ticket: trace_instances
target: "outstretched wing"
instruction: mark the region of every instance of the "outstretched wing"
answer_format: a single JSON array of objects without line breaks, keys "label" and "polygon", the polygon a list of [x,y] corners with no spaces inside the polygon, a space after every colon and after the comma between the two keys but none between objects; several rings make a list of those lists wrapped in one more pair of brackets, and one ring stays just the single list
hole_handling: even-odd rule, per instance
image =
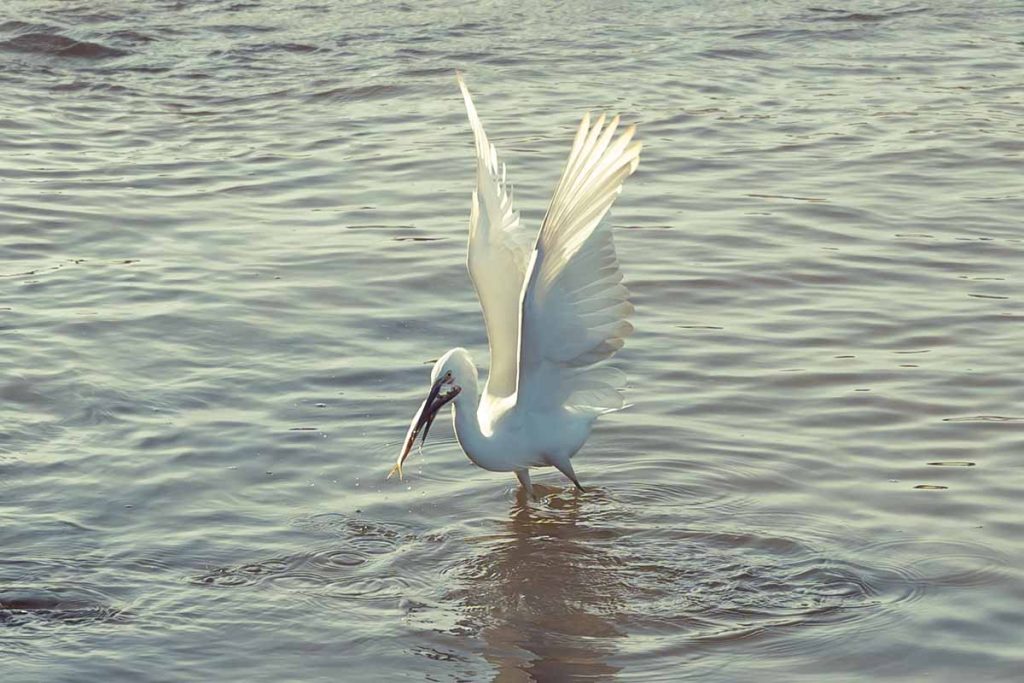
[{"label": "outstretched wing", "polygon": [[472,197],[468,251],[468,268],[483,311],[490,350],[490,366],[486,391],[494,397],[510,396],[516,388],[520,307],[520,295],[530,252],[530,239],[520,227],[519,214],[513,210],[511,189],[506,180],[505,166],[498,161],[496,150],[488,139],[461,74],[457,74],[475,141],[477,165],[477,188]]},{"label": "outstretched wing", "polygon": [[591,127],[589,114],[580,123],[565,170],[557,186],[536,243],[522,297],[517,404],[546,411],[564,405],[600,411],[621,408],[622,398],[618,391],[622,377],[589,366],[614,354],[633,330],[626,318],[633,312],[618,264],[610,227],[600,223],[621,191],[625,179],[638,167],[641,143],[632,141],[636,126],[630,126],[613,140],[620,121],[616,116],[606,126],[603,114]]}]

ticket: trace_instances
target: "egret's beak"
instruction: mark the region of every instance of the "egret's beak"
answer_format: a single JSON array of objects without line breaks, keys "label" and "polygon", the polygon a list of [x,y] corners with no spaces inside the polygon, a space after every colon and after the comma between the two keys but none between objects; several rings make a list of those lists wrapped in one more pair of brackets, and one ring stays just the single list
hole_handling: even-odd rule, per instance
[{"label": "egret's beak", "polygon": [[[402,478],[402,466],[411,451],[417,437],[422,433],[421,444],[425,442],[426,437],[433,422],[441,408],[456,397],[462,388],[454,385],[444,385],[444,377],[440,377],[432,386],[428,395],[419,408],[411,423],[398,458],[388,475],[389,480],[396,472]],[[447,392],[442,391],[447,387]]]}]

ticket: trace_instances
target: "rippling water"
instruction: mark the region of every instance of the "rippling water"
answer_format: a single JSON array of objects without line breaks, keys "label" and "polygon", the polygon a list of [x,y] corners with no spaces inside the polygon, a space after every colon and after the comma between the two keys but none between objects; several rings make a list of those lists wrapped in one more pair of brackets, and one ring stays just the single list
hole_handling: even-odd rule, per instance
[{"label": "rippling water", "polygon": [[[0,17],[0,658],[3,681],[168,680],[681,680],[1014,680],[1024,658],[1024,469],[1024,182],[1024,11],[1014,2],[708,3],[479,3],[103,2],[8,0]],[[429,362],[452,345],[468,345],[486,365],[484,328],[463,266],[473,145],[452,73],[464,70],[491,136],[508,162],[525,220],[537,226],[581,112],[609,108],[639,123],[646,153],[613,214],[622,265],[637,305],[636,334],[614,363],[630,372],[632,409],[604,420],[575,462],[588,493],[578,496],[551,475],[540,504],[517,499],[513,478],[472,468],[444,424],[402,483],[383,480],[426,381]]]}]

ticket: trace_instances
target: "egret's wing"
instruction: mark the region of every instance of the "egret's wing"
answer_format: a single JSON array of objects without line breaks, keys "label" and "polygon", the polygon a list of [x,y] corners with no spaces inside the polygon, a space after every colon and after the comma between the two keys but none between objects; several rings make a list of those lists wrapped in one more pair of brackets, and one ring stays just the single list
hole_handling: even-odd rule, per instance
[{"label": "egret's wing", "polygon": [[517,405],[545,410],[562,405],[608,410],[622,407],[622,399],[617,390],[623,377],[588,367],[620,350],[633,328],[626,319],[633,312],[617,261],[610,227],[600,223],[621,190],[624,180],[637,168],[641,144],[632,140],[636,128],[632,125],[613,140],[620,121],[616,116],[606,126],[603,114],[592,126],[588,114],[580,124],[565,170],[555,190],[536,243],[522,297]]},{"label": "egret's wing", "polygon": [[464,99],[470,124],[474,134],[477,164],[477,188],[472,197],[468,251],[468,268],[483,311],[490,350],[490,366],[488,378],[488,392],[495,396],[508,396],[515,391],[518,350],[519,300],[530,250],[530,239],[520,227],[519,214],[513,209],[511,188],[506,180],[505,166],[498,161],[496,150],[487,137],[462,77],[459,73],[457,77]]}]

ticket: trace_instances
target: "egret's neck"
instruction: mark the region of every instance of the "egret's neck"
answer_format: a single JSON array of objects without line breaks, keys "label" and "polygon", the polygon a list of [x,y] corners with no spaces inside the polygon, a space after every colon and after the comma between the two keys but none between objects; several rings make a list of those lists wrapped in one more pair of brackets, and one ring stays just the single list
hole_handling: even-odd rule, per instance
[{"label": "egret's neck", "polygon": [[457,397],[453,401],[453,421],[457,436],[466,449],[464,438],[483,437],[479,421],[478,412],[480,400],[480,389],[478,382],[468,383],[462,384],[462,389]]},{"label": "egret's neck", "polygon": [[470,460],[484,469],[492,469],[488,464],[489,439],[483,432],[480,422],[480,388],[478,383],[464,384],[462,390],[453,402],[453,420],[457,439]]}]

